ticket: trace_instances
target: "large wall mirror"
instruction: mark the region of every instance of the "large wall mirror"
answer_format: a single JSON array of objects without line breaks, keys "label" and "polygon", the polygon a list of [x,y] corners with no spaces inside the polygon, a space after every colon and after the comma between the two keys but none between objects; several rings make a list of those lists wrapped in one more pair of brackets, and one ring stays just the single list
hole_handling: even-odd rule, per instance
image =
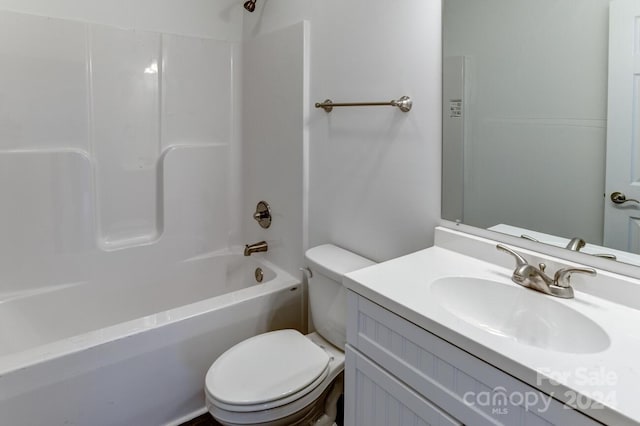
[{"label": "large wall mirror", "polygon": [[443,218],[449,220],[640,265],[640,201],[640,140],[637,132],[640,116],[637,106],[640,93],[640,0],[443,0]]}]

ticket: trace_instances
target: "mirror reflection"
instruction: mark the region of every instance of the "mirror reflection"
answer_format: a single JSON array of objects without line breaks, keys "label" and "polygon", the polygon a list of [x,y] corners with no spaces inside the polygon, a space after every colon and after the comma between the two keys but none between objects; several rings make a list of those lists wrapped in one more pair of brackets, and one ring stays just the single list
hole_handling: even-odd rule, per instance
[{"label": "mirror reflection", "polygon": [[640,161],[635,122],[638,116],[634,94],[637,90],[635,64],[640,62],[633,52],[640,52],[639,20],[640,2],[632,0],[538,0],[443,0],[443,218],[589,253],[640,265],[640,230],[640,171],[634,170]]}]

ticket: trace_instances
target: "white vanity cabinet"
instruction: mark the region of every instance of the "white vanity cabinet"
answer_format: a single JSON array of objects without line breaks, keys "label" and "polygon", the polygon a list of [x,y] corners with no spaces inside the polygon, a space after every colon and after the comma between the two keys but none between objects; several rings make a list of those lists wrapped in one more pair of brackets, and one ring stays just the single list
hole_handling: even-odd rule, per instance
[{"label": "white vanity cabinet", "polygon": [[486,425],[525,426],[559,425],[566,426],[597,425],[601,424],[483,361],[352,291],[348,291],[347,339],[345,377],[345,422],[346,426],[463,425],[479,426]]}]

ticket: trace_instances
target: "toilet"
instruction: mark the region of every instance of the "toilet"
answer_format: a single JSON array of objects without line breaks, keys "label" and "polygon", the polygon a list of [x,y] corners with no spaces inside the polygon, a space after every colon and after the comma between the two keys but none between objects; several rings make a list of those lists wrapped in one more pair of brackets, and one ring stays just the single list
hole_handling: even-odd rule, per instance
[{"label": "toilet", "polygon": [[309,249],[304,255],[309,269],[309,305],[316,332],[304,335],[295,330],[282,330],[265,333],[248,339],[230,348],[215,361],[206,374],[205,389],[207,407],[212,416],[223,425],[304,425],[329,426],[334,425],[337,409],[337,402],[343,390],[344,349],[346,341],[346,292],[342,284],[343,274],[374,264],[374,262],[331,244],[326,244]]}]

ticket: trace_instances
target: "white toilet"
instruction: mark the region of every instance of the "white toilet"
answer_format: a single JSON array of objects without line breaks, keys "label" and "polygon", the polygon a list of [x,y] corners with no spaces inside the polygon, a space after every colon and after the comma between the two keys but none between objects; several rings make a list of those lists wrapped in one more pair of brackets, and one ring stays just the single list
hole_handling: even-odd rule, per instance
[{"label": "white toilet", "polygon": [[306,336],[294,330],[280,330],[259,335],[246,340],[229,349],[214,362],[206,376],[205,390],[208,410],[218,422],[224,425],[334,425],[337,400],[342,393],[344,360],[344,346],[346,342],[346,293],[342,283],[342,275],[375,263],[369,260],[333,245],[327,244],[309,249],[304,256],[311,273],[309,279],[309,304],[314,325],[317,331]]}]

